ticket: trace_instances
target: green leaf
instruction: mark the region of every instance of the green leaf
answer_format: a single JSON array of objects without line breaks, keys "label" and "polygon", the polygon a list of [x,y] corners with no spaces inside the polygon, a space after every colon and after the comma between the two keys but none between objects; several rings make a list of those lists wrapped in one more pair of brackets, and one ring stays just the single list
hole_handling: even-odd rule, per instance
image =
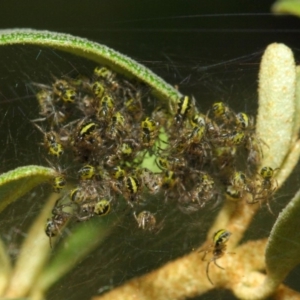
[{"label": "green leaf", "polygon": [[271,9],[273,13],[287,13],[298,16],[299,18],[300,14],[300,1],[298,0],[280,0],[275,2]]},{"label": "green leaf", "polygon": [[[145,168],[155,173],[160,173],[161,171],[161,169],[157,166],[156,161],[157,156],[155,154],[151,154],[148,152],[147,152],[143,159],[141,166],[143,168]],[[164,128],[161,128],[160,131],[158,140],[155,144],[156,149],[158,149],[158,147],[161,149],[166,149],[168,146],[168,137],[166,133]]]},{"label": "green leaf", "polygon": [[295,107],[296,111],[294,119],[295,119],[295,122],[293,132],[295,139],[298,139],[298,137],[300,126],[300,68],[298,65],[296,68],[296,90],[295,103]]},{"label": "green leaf", "polygon": [[283,44],[274,43],[269,45],[264,53],[260,66],[259,79],[259,109],[257,119],[256,130],[258,137],[262,140],[261,144],[264,156],[263,157],[262,166],[269,166],[273,168],[280,168],[289,152],[293,141],[293,132],[294,128],[296,82],[296,70],[295,63],[292,51],[288,47]]},{"label": "green leaf", "polygon": [[25,194],[33,188],[44,182],[48,181],[54,177],[56,173],[53,169],[39,166],[29,165],[31,166],[20,167],[6,173],[0,174],[0,212],[10,204]]},{"label": "green leaf", "polygon": [[58,195],[53,193],[52,193],[48,200],[43,207],[43,209],[32,224],[23,242],[17,259],[14,263],[14,268],[10,277],[9,284],[5,292],[5,296],[11,298],[27,296],[30,289],[34,286],[37,279],[48,261],[51,250],[49,243],[49,239],[44,230],[47,219],[51,213],[53,206],[57,199]]},{"label": "green leaf", "polygon": [[275,223],[270,234],[267,245],[265,256],[266,256],[267,276],[274,284],[279,284],[285,277],[296,265],[300,263],[300,231],[298,230],[300,217],[300,189],[295,196],[280,214]]},{"label": "green leaf", "polygon": [[0,267],[1,265],[0,272],[0,295],[3,295],[3,293],[7,286],[10,279],[12,270],[12,266],[8,252],[4,244],[0,238]]},{"label": "green leaf", "polygon": [[50,47],[78,55],[94,61],[100,64],[108,65],[112,69],[129,77],[135,77],[153,88],[153,92],[161,99],[168,101],[168,100],[177,101],[182,95],[173,87],[167,83],[161,78],[147,68],[128,57],[104,45],[67,34],[47,31],[41,31],[29,29],[13,29],[9,30],[0,30],[0,45],[27,44],[31,44],[39,46],[46,46]]}]

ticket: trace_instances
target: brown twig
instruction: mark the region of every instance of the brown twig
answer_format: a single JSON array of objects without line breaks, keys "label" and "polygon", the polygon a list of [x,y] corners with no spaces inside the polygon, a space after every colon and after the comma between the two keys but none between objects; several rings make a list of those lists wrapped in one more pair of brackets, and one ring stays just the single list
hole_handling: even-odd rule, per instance
[{"label": "brown twig", "polygon": [[200,295],[216,287],[220,287],[232,289],[235,286],[250,272],[255,269],[262,269],[264,265],[263,255],[266,242],[266,239],[257,241],[249,242],[235,249],[235,254],[228,254],[220,259],[220,263],[225,270],[213,267],[209,270],[214,281],[213,287],[206,276],[206,266],[207,262],[202,261],[202,255],[195,251],[183,257],[168,263],[161,268],[138,278],[132,279],[122,286],[113,290],[102,296],[94,297],[93,300],[105,300],[112,299],[117,300],[121,299],[134,300],[146,300],[155,299],[159,300],[176,299],[183,299]]}]

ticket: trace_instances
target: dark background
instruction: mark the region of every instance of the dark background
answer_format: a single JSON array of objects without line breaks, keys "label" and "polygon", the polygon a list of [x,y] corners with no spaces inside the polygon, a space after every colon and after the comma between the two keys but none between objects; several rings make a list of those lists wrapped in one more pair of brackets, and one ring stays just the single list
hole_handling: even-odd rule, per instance
[{"label": "dark background", "polygon": [[[269,13],[273,1],[253,1],[223,0],[201,1],[197,0],[173,1],[140,0],[100,1],[0,1],[0,29],[15,28],[35,28],[68,33],[90,39],[106,45],[135,59],[147,66],[174,85],[178,85],[183,93],[192,94],[196,97],[199,107],[205,112],[213,101],[225,101],[237,111],[243,110],[255,115],[257,104],[257,78],[259,63],[262,53],[269,43],[278,42],[287,44],[294,51],[297,62],[300,56],[300,19],[290,16],[275,16]],[[188,224],[182,228],[178,228],[171,238],[146,237],[131,230],[130,223],[125,225],[108,240],[103,247],[99,248],[49,292],[47,299],[88,299],[99,292],[104,286],[121,284],[129,278],[145,273],[169,260],[184,254],[203,240],[211,218],[217,213],[212,211],[190,216],[182,216],[178,224]],[[43,163],[43,159],[35,155],[39,139],[27,120],[35,117],[38,111],[33,92],[30,86],[31,82],[50,83],[52,74],[59,76],[77,71],[89,74],[94,67],[93,63],[51,49],[26,46],[0,47],[0,112],[3,116],[0,120],[0,142],[2,146],[0,172],[5,171],[17,166],[33,163]],[[1,220],[2,236],[8,243],[17,242],[18,238],[11,234],[11,230],[15,228],[24,232],[30,223],[30,217],[38,213],[40,206],[27,200],[22,207],[15,205],[7,209],[6,214]],[[267,236],[275,219],[264,209],[259,213],[247,234],[247,238],[257,238]],[[278,213],[293,193],[293,187],[299,185],[297,172],[272,205],[274,211]],[[209,295],[204,295],[200,299],[233,299],[230,293],[215,291]],[[287,284],[300,291],[297,268],[287,279]],[[164,237],[170,236],[173,229],[167,225],[164,231]],[[127,262],[128,252],[132,260]]]}]

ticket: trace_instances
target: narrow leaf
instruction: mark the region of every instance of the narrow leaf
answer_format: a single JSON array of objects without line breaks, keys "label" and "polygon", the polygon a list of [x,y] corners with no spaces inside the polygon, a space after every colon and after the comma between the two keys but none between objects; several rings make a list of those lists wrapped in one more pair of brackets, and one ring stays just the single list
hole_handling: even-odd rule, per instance
[{"label": "narrow leaf", "polygon": [[266,253],[267,276],[274,282],[279,284],[285,277],[296,265],[300,263],[300,233],[299,229],[300,209],[300,191],[298,191],[296,195],[279,215],[273,227],[267,244]]},{"label": "narrow leaf", "polygon": [[267,47],[262,58],[259,75],[259,108],[257,120],[257,133],[262,142],[261,144],[264,155],[262,165],[274,168],[280,168],[290,149],[293,138],[295,107],[296,71],[294,59],[292,51],[286,46],[282,44],[273,43]]},{"label": "narrow leaf", "polygon": [[282,14],[288,13],[300,17],[300,4],[299,0],[280,0],[275,2],[271,9],[275,13],[284,13]]},{"label": "narrow leaf", "polygon": [[49,243],[49,239],[46,235],[44,230],[47,218],[51,215],[51,211],[55,202],[56,202],[58,196],[53,193],[45,204],[41,213],[37,217],[31,226],[26,238],[21,246],[20,253],[15,263],[15,267],[13,270],[10,282],[5,295],[7,297],[18,297],[27,296],[30,289],[35,285],[36,281],[48,260],[51,250]]},{"label": "narrow leaf", "polygon": [[182,96],[176,89],[167,83],[161,78],[147,68],[128,57],[106,46],[83,38],[77,37],[67,34],[47,31],[43,31],[28,29],[10,29],[8,30],[0,30],[0,45],[27,44],[31,44],[39,46],[47,46],[74,54],[94,61],[100,64],[108,65],[112,69],[129,77],[135,77],[153,88],[153,92],[160,98],[164,100],[171,100],[176,101]]},{"label": "narrow leaf", "polygon": [[0,212],[10,204],[28,192],[33,188],[44,182],[48,181],[55,176],[56,173],[53,169],[39,166],[29,165],[31,166],[20,167],[6,173],[0,174]]}]

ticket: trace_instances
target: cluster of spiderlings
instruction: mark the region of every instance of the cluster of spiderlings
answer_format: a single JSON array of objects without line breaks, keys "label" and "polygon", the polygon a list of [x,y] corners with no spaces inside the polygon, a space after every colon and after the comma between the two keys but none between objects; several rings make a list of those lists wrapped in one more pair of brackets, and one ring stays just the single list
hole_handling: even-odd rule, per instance
[{"label": "cluster of spiderlings", "polygon": [[[64,188],[67,178],[78,178],[76,185],[70,192],[65,192],[65,197],[54,206],[52,218],[47,221],[46,233],[50,238],[56,235],[67,220],[73,218],[79,221],[87,220],[96,215],[106,216],[120,200],[127,202],[140,228],[153,231],[156,222],[154,213],[142,210],[148,197],[142,195],[149,193],[162,198],[162,202],[171,202],[187,213],[199,210],[209,203],[219,202],[225,195],[230,198],[238,199],[247,194],[247,203],[253,203],[270,198],[276,188],[273,169],[265,166],[258,174],[257,170],[262,156],[261,142],[256,136],[254,130],[254,119],[243,112],[237,113],[222,102],[214,103],[205,115],[199,112],[193,98],[184,96],[174,103],[155,105],[159,102],[151,94],[149,89],[141,83],[126,80],[105,67],[97,67],[91,79],[85,77],[57,79],[52,86],[36,84],[40,89],[37,94],[41,118],[33,120],[35,126],[44,136],[43,143],[49,154],[57,161],[53,164],[72,164],[73,173],[63,174],[59,172],[53,183],[54,191],[59,192]],[[157,173],[150,169],[142,168],[141,164],[146,156],[154,156]],[[68,212],[64,211],[66,207],[73,207]]]},{"label": "cluster of spiderlings", "polygon": [[156,160],[158,166],[161,170],[160,179],[160,189],[164,190],[164,194],[167,199],[171,198],[177,201],[182,211],[187,212],[197,211],[208,203],[216,203],[225,197],[230,200],[246,199],[246,203],[253,204],[266,199],[269,210],[269,200],[277,188],[277,183],[274,177],[274,170],[270,167],[264,167],[258,171],[262,156],[261,142],[255,133],[254,119],[243,112],[236,113],[223,102],[214,102],[206,114],[200,113],[197,108],[194,99],[184,95],[176,104],[171,104],[172,115],[162,114],[161,109],[154,111],[153,116],[159,116],[158,122],[163,125],[168,137],[168,146],[163,149],[158,148]]}]

